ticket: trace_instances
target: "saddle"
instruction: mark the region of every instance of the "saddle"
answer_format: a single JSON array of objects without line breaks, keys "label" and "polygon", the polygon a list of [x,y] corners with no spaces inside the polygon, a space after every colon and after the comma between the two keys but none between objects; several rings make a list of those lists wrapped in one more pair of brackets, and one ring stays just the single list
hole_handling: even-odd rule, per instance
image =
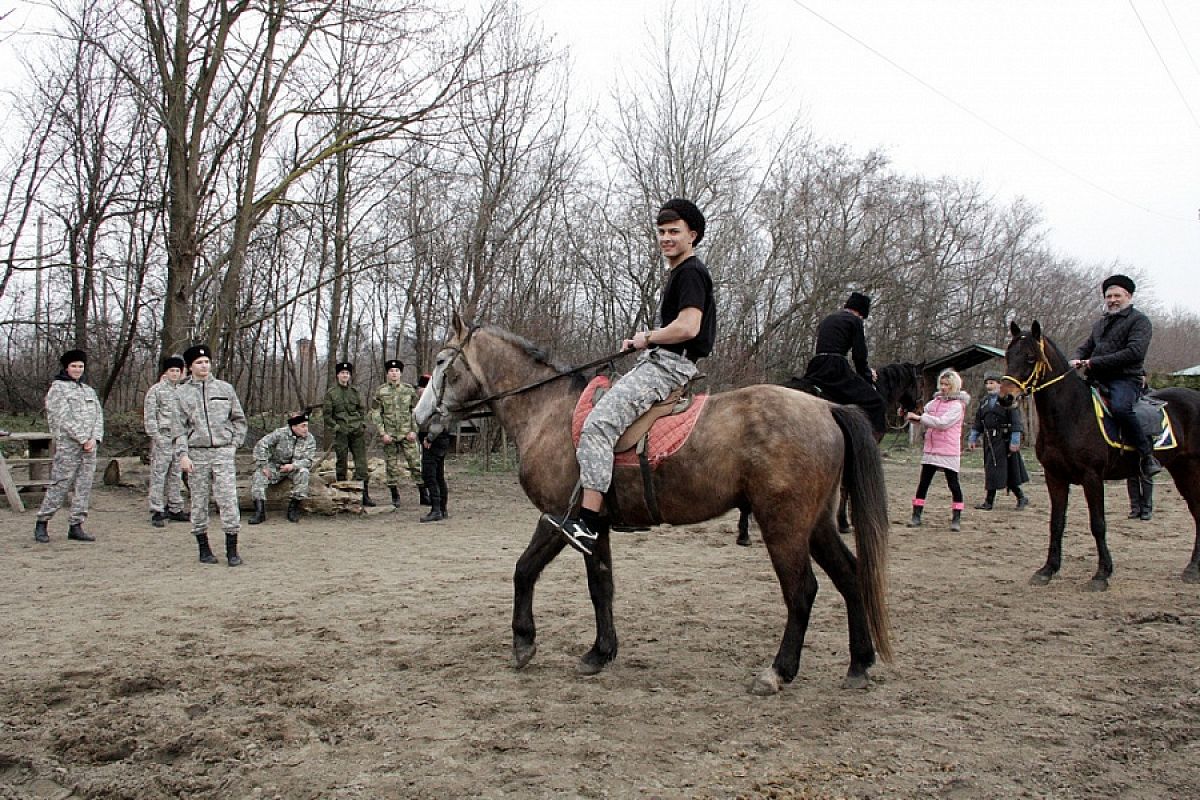
[{"label": "saddle", "polygon": [[[1138,420],[1139,426],[1146,437],[1153,439],[1153,450],[1166,450],[1175,448],[1179,445],[1166,409],[1168,403],[1149,394],[1144,394],[1138,399],[1133,408]],[[1103,438],[1110,447],[1127,451],[1137,450],[1131,445],[1123,443],[1119,427],[1111,413],[1108,397],[1095,386],[1091,386],[1093,405],[1099,428]]]}]

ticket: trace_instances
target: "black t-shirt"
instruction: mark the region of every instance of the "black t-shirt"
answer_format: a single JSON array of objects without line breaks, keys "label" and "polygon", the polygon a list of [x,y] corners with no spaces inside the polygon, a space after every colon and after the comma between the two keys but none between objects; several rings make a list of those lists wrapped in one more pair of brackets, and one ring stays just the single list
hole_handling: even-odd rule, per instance
[{"label": "black t-shirt", "polygon": [[658,345],[665,349],[685,356],[691,360],[695,361],[710,354],[716,340],[716,310],[711,275],[702,261],[693,255],[670,271],[663,293],[660,308],[660,327],[665,327],[675,320],[684,308],[698,308],[703,315],[699,333],[690,340],[678,343]]}]

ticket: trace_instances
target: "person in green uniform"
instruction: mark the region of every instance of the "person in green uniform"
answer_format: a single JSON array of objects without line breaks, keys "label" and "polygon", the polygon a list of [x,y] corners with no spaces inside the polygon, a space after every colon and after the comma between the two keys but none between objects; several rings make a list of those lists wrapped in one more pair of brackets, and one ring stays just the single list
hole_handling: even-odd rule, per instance
[{"label": "person in green uniform", "polygon": [[382,442],[386,466],[387,481],[391,494],[393,506],[398,508],[400,502],[398,485],[403,475],[399,459],[404,458],[409,478],[418,489],[421,504],[428,505],[429,499],[421,475],[421,458],[417,440],[417,432],[412,417],[412,411],[417,399],[417,392],[415,387],[402,381],[404,363],[397,359],[385,361],[386,381],[376,391],[372,400],[369,416],[371,421],[377,428]]},{"label": "person in green uniform", "polygon": [[351,385],[354,367],[350,361],[336,363],[335,370],[336,383],[326,392],[323,404],[323,413],[327,429],[333,433],[336,458],[336,481],[347,480],[348,464],[348,454],[353,454],[355,473],[355,479],[362,482],[362,505],[368,507],[376,506],[369,496],[369,475],[366,450],[364,405],[358,389]]}]

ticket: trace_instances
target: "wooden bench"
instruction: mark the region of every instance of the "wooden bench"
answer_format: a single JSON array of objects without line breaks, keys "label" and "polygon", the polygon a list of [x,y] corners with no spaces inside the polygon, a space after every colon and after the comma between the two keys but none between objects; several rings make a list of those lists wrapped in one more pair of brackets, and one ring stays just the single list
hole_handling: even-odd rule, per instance
[{"label": "wooden bench", "polygon": [[[44,491],[50,482],[50,465],[53,459],[53,439],[51,434],[43,432],[14,432],[0,438],[0,443],[13,442],[25,442],[27,450],[27,456],[6,458],[0,452],[0,484],[11,508],[19,512],[25,512],[25,506],[21,496],[21,489],[39,489]],[[14,474],[14,470],[19,471],[23,474]]]}]

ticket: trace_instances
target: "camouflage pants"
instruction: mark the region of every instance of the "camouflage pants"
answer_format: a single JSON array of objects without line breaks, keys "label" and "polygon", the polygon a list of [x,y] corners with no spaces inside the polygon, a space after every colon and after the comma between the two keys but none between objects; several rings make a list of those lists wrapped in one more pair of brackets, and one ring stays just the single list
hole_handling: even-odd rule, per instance
[{"label": "camouflage pants", "polygon": [[216,501],[223,532],[235,535],[240,531],[240,513],[237,494],[236,479],[235,446],[210,448],[195,447],[190,449],[188,454],[193,464],[193,470],[189,478],[192,530],[194,535],[208,534],[210,501]]},{"label": "camouflage pants", "polygon": [[585,421],[576,451],[582,487],[606,493],[612,478],[614,446],[625,430],[654,404],[663,401],[675,389],[687,383],[698,372],[695,364],[683,356],[658,348],[653,348],[642,353],[632,369],[617,380],[601,398]]},{"label": "camouflage pants", "polygon": [[56,440],[49,485],[38,513],[38,521],[49,520],[63,505],[69,491],[73,494],[69,519],[70,524],[81,524],[87,517],[96,465],[96,449],[86,453],[80,443],[63,438]]},{"label": "camouflage pants", "polygon": [[368,476],[368,463],[366,454],[365,437],[365,432],[361,429],[353,432],[334,432],[334,448],[336,456],[335,476],[337,480],[345,480],[348,469],[348,456],[352,454],[354,462],[354,476],[356,480],[365,480]]},{"label": "camouflage pants", "polygon": [[149,492],[148,496],[149,508],[152,513],[177,512],[183,510],[182,483],[179,458],[175,453],[173,443],[169,440],[162,442],[155,438],[151,444]]},{"label": "camouflage pants", "polygon": [[401,455],[404,459],[408,476],[414,486],[422,486],[420,449],[418,443],[404,438],[382,445],[386,467],[386,482],[388,486],[398,486],[404,474],[400,465]]},{"label": "camouflage pants", "polygon": [[[267,487],[278,483],[284,480],[291,480],[292,486],[289,496],[294,499],[303,499],[307,497],[311,471],[307,468],[298,468],[290,472],[285,473],[280,470],[281,465],[270,463],[263,467],[256,467],[253,474],[251,489],[251,498],[257,500],[265,500]],[[264,475],[264,469],[269,473]]]}]

